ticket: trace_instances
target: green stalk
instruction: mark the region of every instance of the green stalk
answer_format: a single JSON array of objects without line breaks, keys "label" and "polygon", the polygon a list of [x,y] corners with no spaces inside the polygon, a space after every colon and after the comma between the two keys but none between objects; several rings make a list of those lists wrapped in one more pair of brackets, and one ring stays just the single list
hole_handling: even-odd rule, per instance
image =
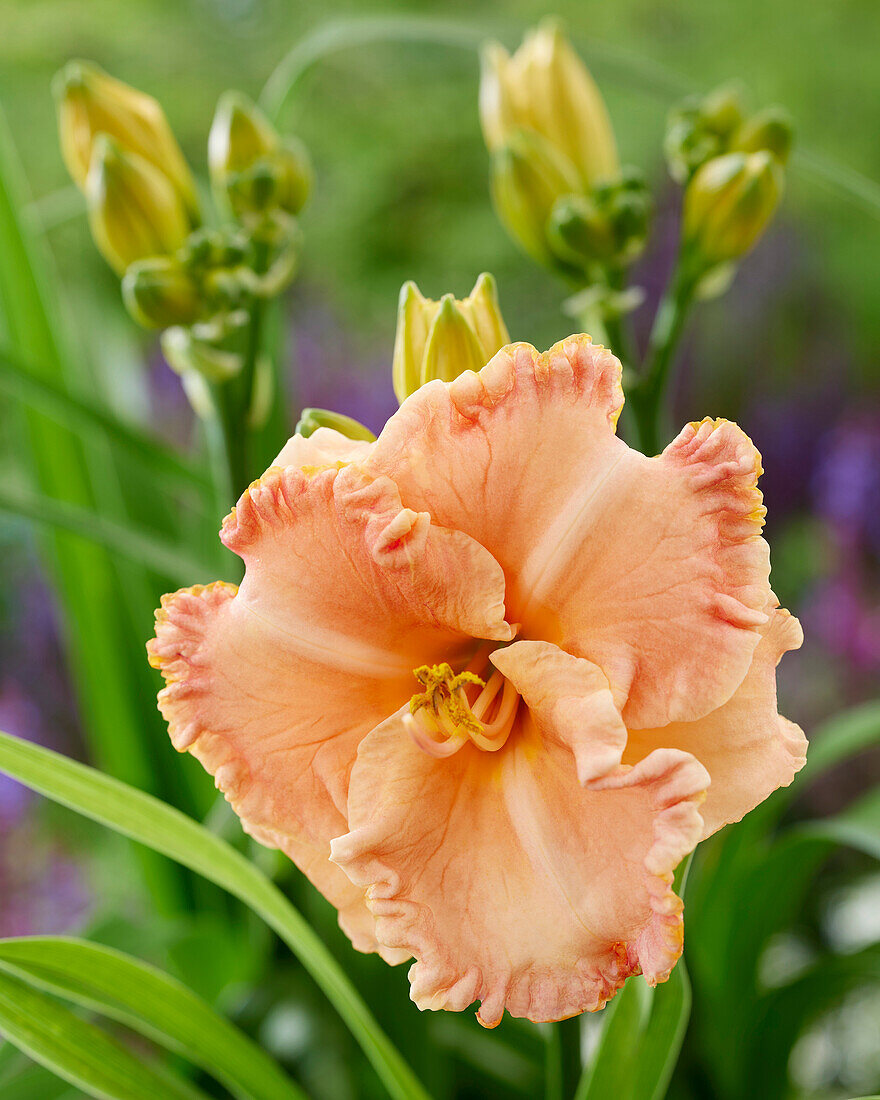
[{"label": "green stalk", "polygon": [[658,308],[651,332],[644,371],[638,383],[628,395],[628,403],[636,423],[641,449],[648,455],[657,454],[662,448],[666,425],[666,395],[677,350],[694,296],[697,280],[679,261],[674,275]]},{"label": "green stalk", "polygon": [[577,1016],[549,1025],[550,1031],[547,1040],[545,1078],[545,1100],[573,1100],[581,1074],[582,1067],[581,1054],[581,1017]]}]

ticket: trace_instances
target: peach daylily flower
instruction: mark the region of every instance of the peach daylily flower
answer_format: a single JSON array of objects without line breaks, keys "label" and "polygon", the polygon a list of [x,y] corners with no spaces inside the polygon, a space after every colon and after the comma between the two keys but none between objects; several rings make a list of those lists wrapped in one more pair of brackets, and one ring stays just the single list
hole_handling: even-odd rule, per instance
[{"label": "peach daylily flower", "polygon": [[777,715],[775,667],[782,653],[801,644],[800,630],[770,592],[757,452],[742,430],[724,420],[688,425],[661,455],[648,459],[614,435],[623,400],[618,359],[579,335],[540,355],[530,345],[508,345],[478,373],[427,384],[406,400],[375,443],[353,443],[327,428],[289,442],[268,472],[249,488],[223,526],[221,539],[246,561],[245,581],[184,590],[164,599],[149,655],[168,681],[159,698],[175,746],[200,758],[254,837],[286,852],[339,910],[340,923],[356,947],[398,962],[413,955],[412,997],[421,1008],[460,1010],[480,1000],[479,1020],[492,1027],[505,1012],[545,1022],[600,1008],[632,973],[665,981],[682,950],[682,903],[672,890],[672,870],[700,839],[740,817],[793,777],[805,760],[802,731]]}]

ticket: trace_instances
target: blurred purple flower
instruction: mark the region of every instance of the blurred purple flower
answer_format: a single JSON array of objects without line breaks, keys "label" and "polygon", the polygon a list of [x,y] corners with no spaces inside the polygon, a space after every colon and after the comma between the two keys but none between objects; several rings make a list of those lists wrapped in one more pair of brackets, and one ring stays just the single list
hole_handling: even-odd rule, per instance
[{"label": "blurred purple flower", "polygon": [[880,555],[880,411],[860,413],[846,417],[834,428],[825,444],[813,482],[817,512],[832,524],[839,539],[853,540]]},{"label": "blurred purple flower", "polygon": [[[0,730],[30,740],[39,740],[40,721],[36,707],[12,683],[6,683],[0,689]],[[19,783],[0,772],[0,838],[14,826],[20,823],[31,800],[31,792]]]},{"label": "blurred purple flower", "polygon": [[805,630],[820,638],[828,650],[847,661],[858,672],[868,672],[880,669],[880,607],[869,604],[857,570],[844,567],[836,576],[819,586],[802,614]]}]

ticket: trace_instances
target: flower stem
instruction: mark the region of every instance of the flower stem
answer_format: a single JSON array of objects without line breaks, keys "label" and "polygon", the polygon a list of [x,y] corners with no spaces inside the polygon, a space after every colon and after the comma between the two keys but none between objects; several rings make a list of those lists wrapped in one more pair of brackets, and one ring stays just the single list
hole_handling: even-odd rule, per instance
[{"label": "flower stem", "polygon": [[657,310],[650,337],[644,370],[637,384],[628,395],[629,406],[635,419],[642,451],[650,455],[658,453],[662,446],[665,424],[667,390],[675,355],[694,296],[695,280],[679,265]]},{"label": "flower stem", "polygon": [[581,1057],[581,1018],[577,1016],[551,1025],[547,1041],[545,1072],[545,1100],[572,1100],[575,1094],[582,1070]]}]

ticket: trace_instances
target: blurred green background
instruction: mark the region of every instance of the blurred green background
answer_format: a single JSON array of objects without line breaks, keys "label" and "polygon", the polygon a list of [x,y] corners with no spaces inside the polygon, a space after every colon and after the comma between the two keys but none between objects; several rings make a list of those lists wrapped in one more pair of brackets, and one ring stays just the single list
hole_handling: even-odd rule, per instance
[{"label": "blurred green background", "polygon": [[[190,414],[154,340],[132,323],[120,304],[118,283],[92,246],[78,193],[70,187],[58,150],[50,78],[71,57],[84,57],[160,99],[192,165],[203,180],[207,131],[218,95],[233,86],[255,97],[288,49],[330,23],[339,45],[371,16],[425,18],[445,43],[408,40],[341,46],[305,69],[281,118],[312,150],[318,185],[301,221],[305,239],[301,274],[286,298],[291,428],[302,405],[333,406],[378,428],[394,408],[390,367],[399,286],[411,278],[430,296],[467,293],[480,270],[494,272],[511,335],[546,348],[572,325],[559,309],[563,290],[516,251],[491,211],[476,106],[478,65],[473,43],[484,33],[512,46],[548,8],[523,0],[380,4],[268,0],[0,0],[0,97],[34,200],[25,213],[43,225],[57,271],[61,308],[74,344],[112,407],[181,443],[190,437]],[[678,196],[664,169],[661,147],[665,114],[681,95],[738,79],[752,107],[780,102],[796,120],[797,143],[781,213],[725,297],[700,307],[690,325],[675,396],[676,422],[712,415],[738,419],[763,453],[774,588],[804,621],[808,642],[780,668],[781,709],[811,732],[841,708],[876,698],[880,663],[880,312],[877,308],[880,214],[878,120],[880,8],[874,0],[805,5],[797,0],[618,0],[554,3],[606,96],[624,161],[645,169],[659,204],[654,236],[633,277],[647,292],[633,325],[642,342],[673,256]],[[748,1095],[841,1098],[880,1089],[880,986],[876,957],[880,878],[867,855],[842,854],[826,866],[823,889],[760,948],[770,990],[786,985],[828,947],[844,955],[874,947],[875,956],[797,1025],[786,1082]],[[115,943],[130,912],[121,857],[105,854],[97,835],[83,826],[61,847],[10,786],[0,801],[0,932],[10,934],[104,923],[104,938]],[[76,752],[80,736],[57,638],[57,619],[26,524],[0,521],[6,583],[0,602],[5,631],[0,648],[0,726]],[[187,929],[142,949],[169,951],[186,972],[186,950],[216,951],[216,988],[306,1080],[332,1071],[326,1096],[367,1095],[333,1058],[346,1044],[300,975],[278,974],[250,998],[229,993],[240,977],[222,935]],[[795,806],[794,816],[832,815],[880,781],[877,748],[815,782]],[[713,1078],[707,1064],[714,1040],[691,1036],[671,1094],[685,1098],[747,1095]],[[450,1087],[456,1096],[522,1095],[470,1069],[458,1071]],[[465,1050],[475,1031],[440,1022],[448,1045]],[[332,939],[332,920],[310,894],[302,899]],[[399,1012],[410,1012],[398,973],[391,980]],[[169,747],[156,742],[148,750],[177,768]],[[5,432],[4,461],[15,462],[13,434]],[[370,960],[358,962],[367,984],[378,975]],[[749,906],[748,897],[725,896],[727,907]],[[323,1069],[303,1071],[309,1057]]]}]

